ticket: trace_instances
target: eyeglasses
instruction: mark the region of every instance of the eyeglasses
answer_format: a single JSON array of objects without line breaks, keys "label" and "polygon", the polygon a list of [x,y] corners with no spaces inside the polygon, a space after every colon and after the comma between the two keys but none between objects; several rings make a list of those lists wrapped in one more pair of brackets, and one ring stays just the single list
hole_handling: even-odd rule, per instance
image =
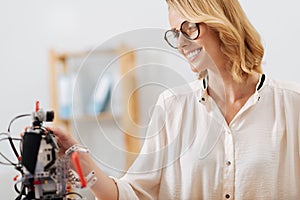
[{"label": "eyeglasses", "polygon": [[169,45],[173,48],[177,49],[178,47],[178,41],[180,32],[184,35],[183,36],[189,40],[196,40],[198,37],[200,33],[199,24],[201,23],[194,23],[186,21],[185,21],[181,24],[180,29],[181,30],[179,31],[175,29],[167,30],[165,33],[164,38]]}]

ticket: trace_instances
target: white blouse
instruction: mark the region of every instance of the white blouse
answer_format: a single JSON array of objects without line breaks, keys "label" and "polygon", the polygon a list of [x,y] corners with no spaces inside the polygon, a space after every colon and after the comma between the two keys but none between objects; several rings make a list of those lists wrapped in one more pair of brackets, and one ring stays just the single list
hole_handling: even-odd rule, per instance
[{"label": "white blouse", "polygon": [[245,200],[262,199],[266,200],[283,199],[300,199],[300,86],[290,83],[285,83],[272,80],[262,75],[256,91],[228,125],[213,99],[206,92],[207,85],[205,79],[201,81],[198,80],[186,86],[166,91],[160,95],[150,123],[141,153],[126,175],[120,179],[115,179],[118,187],[120,200],[150,199],[173,200],[189,200],[198,199],[213,200],[228,199]]}]

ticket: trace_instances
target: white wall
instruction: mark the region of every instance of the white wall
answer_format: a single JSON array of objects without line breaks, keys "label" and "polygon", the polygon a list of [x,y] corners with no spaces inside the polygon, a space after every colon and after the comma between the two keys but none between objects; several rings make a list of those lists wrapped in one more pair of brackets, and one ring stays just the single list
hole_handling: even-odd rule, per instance
[{"label": "white wall", "polygon": [[[49,81],[49,70],[48,49],[53,48],[63,50],[79,50],[93,47],[121,33],[137,29],[153,27],[160,28],[168,28],[167,15],[167,8],[164,0],[132,0],[128,1],[114,0],[107,1],[99,0],[87,0],[83,1],[77,0],[28,0],[24,1],[18,0],[7,1],[1,0],[0,5],[0,87],[1,96],[0,113],[0,132],[6,131],[9,122],[15,115],[29,112],[33,110],[35,101],[40,99],[42,108],[50,108]],[[300,43],[300,26],[298,21],[300,14],[298,10],[300,3],[294,0],[278,1],[267,0],[263,1],[257,0],[240,0],[250,19],[261,34],[266,48],[266,52],[264,70],[272,77],[299,82],[298,75],[300,64],[300,60],[298,55]],[[18,172],[8,167],[0,166],[0,199],[6,199],[15,197],[12,179]],[[28,124],[29,120],[21,120],[15,124],[13,131],[14,136],[17,136],[24,126]],[[178,62],[172,64],[188,78],[192,77],[187,67],[177,66]],[[8,151],[7,147],[0,143],[1,152]]]},{"label": "white wall", "polygon": [[300,40],[299,36],[300,34],[300,22],[299,24],[300,14],[299,10],[300,6],[300,2],[293,0],[280,1],[276,0],[264,0],[266,1],[253,0],[249,1],[245,0],[240,0],[241,3],[251,21],[258,30],[262,37],[266,52],[264,60],[265,63],[263,67],[264,71],[271,76],[277,79],[289,80],[290,81],[300,82],[299,76],[300,68],[299,50]]}]

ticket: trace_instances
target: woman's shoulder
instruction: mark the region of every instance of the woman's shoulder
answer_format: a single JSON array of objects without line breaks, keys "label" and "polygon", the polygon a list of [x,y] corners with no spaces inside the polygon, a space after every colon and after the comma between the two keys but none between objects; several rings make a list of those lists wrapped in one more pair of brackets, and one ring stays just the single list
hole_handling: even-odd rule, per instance
[{"label": "woman's shoulder", "polygon": [[190,96],[193,96],[199,92],[200,89],[201,91],[201,81],[197,80],[190,82],[182,85],[166,89],[160,94],[160,98],[164,98],[166,100],[171,100],[175,98],[177,99],[182,98],[186,98]]},{"label": "woman's shoulder", "polygon": [[275,79],[268,77],[266,82],[266,86],[274,89],[274,91],[288,93],[295,95],[300,97],[300,83],[290,81],[282,80]]}]

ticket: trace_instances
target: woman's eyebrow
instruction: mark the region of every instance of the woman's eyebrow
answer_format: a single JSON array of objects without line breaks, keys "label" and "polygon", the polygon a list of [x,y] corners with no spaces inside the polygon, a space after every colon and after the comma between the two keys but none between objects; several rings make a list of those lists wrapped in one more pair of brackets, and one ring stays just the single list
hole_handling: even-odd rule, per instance
[{"label": "woman's eyebrow", "polygon": [[172,26],[170,30],[177,32],[181,31],[180,30],[176,28],[172,28]]}]

